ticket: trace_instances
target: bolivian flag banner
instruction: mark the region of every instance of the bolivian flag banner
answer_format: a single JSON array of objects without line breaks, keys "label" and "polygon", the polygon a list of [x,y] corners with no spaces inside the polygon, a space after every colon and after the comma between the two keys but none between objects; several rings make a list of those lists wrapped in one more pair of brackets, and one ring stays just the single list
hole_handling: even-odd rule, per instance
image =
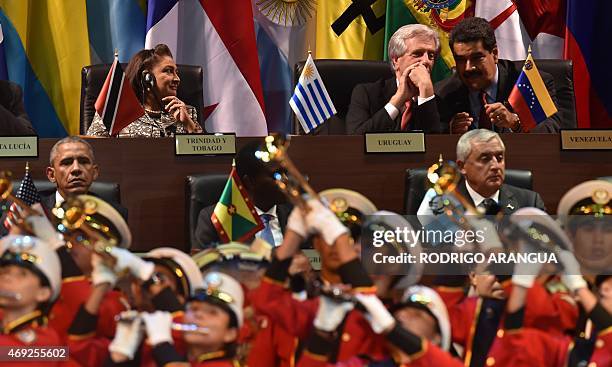
[{"label": "bolivian flag banner", "polygon": [[234,241],[241,242],[251,237],[260,230],[265,228],[237,174],[235,167],[233,167],[228,180],[220,198],[211,216],[212,222],[218,233],[222,243]]}]

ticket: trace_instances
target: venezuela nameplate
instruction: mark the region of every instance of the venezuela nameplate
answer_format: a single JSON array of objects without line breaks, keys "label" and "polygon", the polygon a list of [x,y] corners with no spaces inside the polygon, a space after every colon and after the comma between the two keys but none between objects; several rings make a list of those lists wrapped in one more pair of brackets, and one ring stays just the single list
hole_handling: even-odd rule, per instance
[{"label": "venezuela nameplate", "polygon": [[236,136],[233,134],[177,134],[175,137],[175,155],[217,155],[236,154]]},{"label": "venezuela nameplate", "polygon": [[364,136],[366,153],[420,153],[425,152],[425,134],[422,132],[398,132],[394,133],[366,133]]},{"label": "venezuela nameplate", "polygon": [[612,129],[608,130],[584,129],[570,129],[561,131],[561,150],[612,150]]}]

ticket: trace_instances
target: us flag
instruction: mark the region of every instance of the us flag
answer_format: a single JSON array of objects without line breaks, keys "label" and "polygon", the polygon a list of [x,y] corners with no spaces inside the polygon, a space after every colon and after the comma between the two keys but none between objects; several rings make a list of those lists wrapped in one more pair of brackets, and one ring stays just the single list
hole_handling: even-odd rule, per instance
[{"label": "us flag", "polygon": [[[28,165],[26,163],[26,171],[16,195],[16,197],[20,199],[29,206],[31,206],[34,204],[42,202],[38,192],[38,191],[34,184],[33,180],[30,174]],[[12,225],[12,216],[11,212],[15,212],[20,209],[13,203],[10,207],[6,218],[3,224],[8,230]]]},{"label": "us flag", "polygon": [[107,130],[112,137],[117,134],[125,127],[145,114],[143,107],[140,104],[136,95],[119,62],[116,56],[100,93],[95,103],[95,109],[102,119]]}]

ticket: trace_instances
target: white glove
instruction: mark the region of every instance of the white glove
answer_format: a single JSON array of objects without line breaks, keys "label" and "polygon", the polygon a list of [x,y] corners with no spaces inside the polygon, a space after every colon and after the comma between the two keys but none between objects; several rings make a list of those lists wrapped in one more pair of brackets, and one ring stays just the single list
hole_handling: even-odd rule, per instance
[{"label": "white glove", "polygon": [[314,199],[307,200],[310,210],[305,217],[305,222],[308,232],[320,234],[325,242],[329,245],[333,245],[336,239],[343,234],[348,233],[348,229],[343,225],[335,214],[318,200]]},{"label": "white glove", "polygon": [[153,346],[166,342],[173,343],[171,332],[172,332],[172,315],[168,312],[156,311],[153,313],[142,313],[142,318],[144,322],[148,338],[149,343]]},{"label": "white glove", "polygon": [[494,223],[490,221],[485,218],[480,218],[476,215],[471,213],[466,213],[465,218],[469,223],[475,232],[479,232],[484,238],[484,242],[479,242],[476,239],[475,241],[478,246],[478,248],[481,252],[486,253],[494,249],[502,249],[503,246]]},{"label": "white glove", "polygon": [[366,317],[375,333],[379,334],[385,331],[389,331],[395,326],[395,320],[384,305],[376,295],[367,295],[358,293],[355,297],[357,298],[360,303],[364,306],[368,313]]},{"label": "white glove", "polygon": [[[512,283],[514,284],[528,289],[532,287],[535,280],[539,274],[544,263],[536,262],[532,263],[526,262],[517,262],[514,267],[514,272],[512,278]],[[520,251],[524,253],[537,252],[538,250],[531,245],[522,241],[520,245]]]},{"label": "white glove", "polygon": [[319,307],[314,321],[314,325],[317,329],[328,332],[335,331],[348,312],[354,308],[354,304],[350,302],[339,302],[322,295],[319,299]]},{"label": "white glove", "polygon": [[307,231],[303,213],[299,207],[294,207],[289,216],[287,221],[286,228],[291,230],[303,238],[307,238]]},{"label": "white glove", "polygon": [[114,269],[118,274],[127,269],[136,277],[144,281],[148,280],[152,275],[154,271],[154,263],[142,259],[129,251],[129,250],[117,247],[113,247],[110,252],[112,256],[116,258],[117,262]]},{"label": "white glove", "polygon": [[97,254],[93,254],[91,259],[91,263],[93,268],[91,275],[92,282],[94,286],[99,285],[103,283],[109,283],[112,288],[117,282],[117,275],[112,269],[105,265],[101,257]]},{"label": "white glove", "polygon": [[26,223],[31,227],[34,235],[50,245],[53,250],[55,250],[64,245],[66,245],[61,234],[57,232],[46,216],[42,215],[32,215],[25,218]]},{"label": "white glove", "polygon": [[115,336],[109,346],[109,351],[121,354],[127,356],[131,361],[134,357],[134,355],[142,340],[143,334],[141,326],[142,324],[142,319],[138,316],[139,312],[133,310],[129,311],[124,311],[119,315],[123,318],[133,318],[133,321],[129,322],[118,322],[117,324]]},{"label": "white glove", "polygon": [[582,288],[587,288],[588,285],[582,276],[579,264],[572,252],[565,250],[559,252],[558,259],[563,266],[563,274],[561,277],[561,281],[573,292],[574,292]]}]

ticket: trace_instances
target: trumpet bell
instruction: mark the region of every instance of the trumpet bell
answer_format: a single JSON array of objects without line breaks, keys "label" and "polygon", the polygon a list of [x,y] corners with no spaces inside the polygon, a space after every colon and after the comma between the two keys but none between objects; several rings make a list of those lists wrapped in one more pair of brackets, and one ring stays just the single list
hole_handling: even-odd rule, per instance
[{"label": "trumpet bell", "polygon": [[454,192],[460,179],[461,175],[457,166],[454,162],[450,161],[445,162],[439,161],[428,168],[427,178],[429,185],[435,190],[438,195],[442,195],[450,192]]},{"label": "trumpet bell", "polygon": [[0,196],[2,200],[4,200],[8,198],[12,191],[13,186],[12,181],[12,173],[8,171],[1,171],[0,174]]}]

